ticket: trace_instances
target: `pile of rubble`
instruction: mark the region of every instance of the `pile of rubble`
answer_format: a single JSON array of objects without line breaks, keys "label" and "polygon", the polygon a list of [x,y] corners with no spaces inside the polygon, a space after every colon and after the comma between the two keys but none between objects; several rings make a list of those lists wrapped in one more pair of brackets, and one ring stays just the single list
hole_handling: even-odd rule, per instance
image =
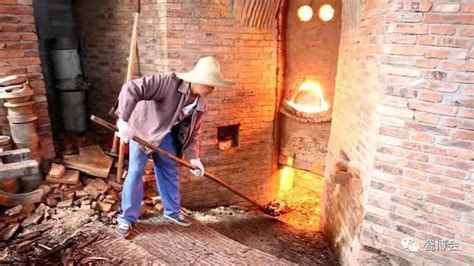
[{"label": "pile of rubble", "polygon": [[[35,191],[24,193],[0,193],[0,201],[4,195],[8,200],[0,209],[0,261],[41,261],[46,258],[69,252],[74,248],[73,255],[80,253],[78,248],[86,245],[88,241],[101,235],[98,229],[104,230],[117,223],[117,216],[119,211],[123,178],[127,171],[119,180],[114,173],[115,165],[113,158],[105,154],[99,145],[79,146],[77,150],[78,154],[68,155],[63,154],[62,158],[55,159],[43,181]],[[142,210],[142,214],[162,212],[160,196],[156,196],[155,189],[154,178],[152,167],[148,166],[143,176],[144,182],[148,181]]]}]

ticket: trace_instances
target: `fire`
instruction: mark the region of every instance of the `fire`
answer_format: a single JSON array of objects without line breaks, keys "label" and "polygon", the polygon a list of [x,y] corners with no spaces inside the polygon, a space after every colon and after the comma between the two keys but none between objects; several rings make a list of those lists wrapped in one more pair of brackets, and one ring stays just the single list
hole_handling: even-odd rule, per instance
[{"label": "fire", "polygon": [[281,169],[280,176],[280,184],[279,189],[280,193],[282,193],[288,191],[293,188],[294,181],[295,175],[294,169],[293,169],[289,167],[283,167],[283,169]]},{"label": "fire", "polygon": [[322,90],[320,85],[313,81],[304,81],[299,87],[298,89],[292,96],[288,103],[290,106],[299,111],[309,113],[315,113],[322,112],[328,110],[330,106],[324,98]]},{"label": "fire", "polygon": [[278,196],[275,202],[280,202],[283,206],[287,206],[292,211],[282,214],[279,219],[295,228],[310,231],[319,230],[320,208],[320,199],[318,194],[316,193],[301,187],[295,186],[296,171],[300,171],[290,167],[284,167],[279,171],[280,179],[280,184]]}]

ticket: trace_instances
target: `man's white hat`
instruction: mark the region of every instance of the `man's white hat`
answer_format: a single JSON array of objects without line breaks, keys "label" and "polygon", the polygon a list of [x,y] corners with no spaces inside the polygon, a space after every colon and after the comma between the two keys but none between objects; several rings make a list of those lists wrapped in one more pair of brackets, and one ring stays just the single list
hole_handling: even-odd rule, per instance
[{"label": "man's white hat", "polygon": [[230,87],[234,86],[235,84],[234,82],[224,79],[221,70],[220,66],[216,59],[211,56],[201,58],[195,66],[193,70],[185,73],[176,73],[177,76],[183,80],[188,82],[193,83],[211,86]]}]

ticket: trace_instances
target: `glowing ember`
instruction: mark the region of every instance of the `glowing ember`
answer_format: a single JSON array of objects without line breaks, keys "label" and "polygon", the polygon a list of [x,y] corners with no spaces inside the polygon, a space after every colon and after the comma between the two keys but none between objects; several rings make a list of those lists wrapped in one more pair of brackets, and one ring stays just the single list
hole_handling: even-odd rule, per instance
[{"label": "glowing ember", "polygon": [[300,171],[290,167],[284,167],[278,172],[280,180],[280,189],[277,198],[264,206],[267,213],[275,216],[279,216],[279,219],[295,228],[308,231],[314,231],[319,230],[320,208],[320,192],[314,192],[321,190],[314,187],[312,187],[313,191],[301,185],[295,185],[295,182],[302,179],[305,174],[304,171]]},{"label": "glowing ember", "polygon": [[297,91],[293,94],[292,98],[287,103],[296,110],[308,113],[316,113],[325,111],[329,109],[329,105],[324,98],[321,88],[319,84],[311,81],[304,81],[300,86]]},{"label": "glowing ember", "polygon": [[294,169],[293,169],[289,167],[283,167],[280,172],[280,184],[279,191],[281,192],[285,192],[293,188],[294,179],[295,175]]},{"label": "glowing ember", "polygon": [[318,196],[311,192],[307,190],[300,188],[294,188],[279,198],[280,201],[285,203],[292,211],[282,215],[279,219],[292,226],[299,229],[310,231],[319,230],[320,210],[320,200]]},{"label": "glowing ember", "polygon": [[282,201],[276,201],[274,200],[263,206],[265,210],[266,213],[271,215],[274,216],[279,216],[283,214],[287,213],[291,211],[291,209],[287,204],[286,202]]}]

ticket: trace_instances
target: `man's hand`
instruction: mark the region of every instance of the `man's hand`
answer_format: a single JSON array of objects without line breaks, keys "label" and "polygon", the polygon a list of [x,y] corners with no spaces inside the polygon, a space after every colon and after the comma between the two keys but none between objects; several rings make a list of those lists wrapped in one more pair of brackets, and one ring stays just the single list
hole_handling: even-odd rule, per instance
[{"label": "man's hand", "polygon": [[200,159],[192,159],[191,158],[190,163],[194,166],[198,168],[194,170],[190,170],[194,175],[199,176],[203,176],[205,171],[204,168],[204,167]]},{"label": "man's hand", "polygon": [[123,120],[120,117],[119,120],[117,122],[117,126],[118,130],[115,134],[119,137],[126,143],[128,143],[129,140],[133,138],[134,133],[132,129],[128,124],[128,123]]}]

